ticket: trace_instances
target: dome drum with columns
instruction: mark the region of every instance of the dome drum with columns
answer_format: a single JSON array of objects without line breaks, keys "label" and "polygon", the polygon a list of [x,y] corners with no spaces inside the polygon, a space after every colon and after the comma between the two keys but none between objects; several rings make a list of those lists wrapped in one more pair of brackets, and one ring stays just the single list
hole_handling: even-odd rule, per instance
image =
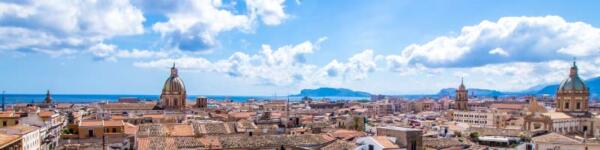
[{"label": "dome drum with columns", "polygon": [[183,82],[180,77],[179,79],[178,72],[178,71],[174,63],[171,69],[171,73],[168,79],[165,81],[160,98],[160,107],[164,109],[177,109],[181,110],[185,108],[186,102],[186,92],[185,87]]}]

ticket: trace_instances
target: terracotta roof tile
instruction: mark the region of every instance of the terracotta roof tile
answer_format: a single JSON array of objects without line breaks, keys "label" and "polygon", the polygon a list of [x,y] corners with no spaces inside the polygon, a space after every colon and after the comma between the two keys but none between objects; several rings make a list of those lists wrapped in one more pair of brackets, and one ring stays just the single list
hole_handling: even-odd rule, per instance
[{"label": "terracotta roof tile", "polygon": [[91,126],[101,126],[103,125],[102,120],[83,120],[80,122],[80,126],[86,127]]},{"label": "terracotta roof tile", "polygon": [[12,135],[0,133],[0,148],[4,148],[4,146],[5,146],[16,141],[21,137],[17,135]]},{"label": "terracotta roof tile", "polygon": [[6,111],[4,112],[0,112],[0,118],[18,118],[18,117],[14,112],[10,111]]},{"label": "terracotta roof tile", "polygon": [[166,128],[169,136],[194,136],[194,131],[191,125],[185,124],[169,124],[165,125]]},{"label": "terracotta roof tile", "polygon": [[321,148],[321,150],[354,150],[357,146],[355,144],[341,140],[337,140],[333,142],[324,147]]},{"label": "terracotta roof tile", "polygon": [[549,143],[558,144],[581,144],[581,142],[574,139],[572,139],[563,135],[561,135],[553,132],[551,133],[535,137],[532,138],[532,141],[537,142]]},{"label": "terracotta roof tile", "polygon": [[53,111],[52,111],[41,111],[37,114],[41,117],[44,118],[50,117],[55,114],[54,113]]},{"label": "terracotta roof tile", "polygon": [[15,133],[20,135],[29,133],[40,128],[33,126],[32,126],[25,124],[17,124],[19,125],[12,126],[1,128],[0,127],[0,132],[5,133],[10,130],[15,131],[19,132],[17,133]]},{"label": "terracotta roof tile", "polygon": [[124,128],[125,135],[126,134],[131,135],[135,135],[137,133],[138,127],[134,125],[129,123],[125,123]]},{"label": "terracotta roof tile", "polygon": [[108,126],[112,127],[117,126],[123,126],[124,124],[122,120],[109,120],[107,121],[102,121],[104,122],[103,125],[104,126]]},{"label": "terracotta roof tile", "polygon": [[378,143],[382,145],[384,149],[387,148],[399,148],[398,145],[397,145],[393,143],[384,136],[375,136],[372,138],[378,142]]}]

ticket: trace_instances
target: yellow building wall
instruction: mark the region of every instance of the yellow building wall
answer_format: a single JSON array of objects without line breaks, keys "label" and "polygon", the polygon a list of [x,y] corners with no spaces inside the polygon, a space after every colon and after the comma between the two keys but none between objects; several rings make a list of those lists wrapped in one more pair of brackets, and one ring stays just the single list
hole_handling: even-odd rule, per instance
[{"label": "yellow building wall", "polygon": [[[14,118],[0,118],[0,127],[4,127],[17,125],[18,123],[18,119]],[[5,123],[3,122],[6,122],[6,125],[4,125]]]}]

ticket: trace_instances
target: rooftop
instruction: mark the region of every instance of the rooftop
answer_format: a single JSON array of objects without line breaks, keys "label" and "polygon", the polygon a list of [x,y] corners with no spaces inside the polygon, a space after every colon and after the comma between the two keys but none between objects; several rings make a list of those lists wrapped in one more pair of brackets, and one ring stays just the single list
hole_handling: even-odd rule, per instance
[{"label": "rooftop", "polygon": [[544,143],[563,144],[580,144],[581,142],[563,135],[552,132],[547,134],[531,138],[533,139],[531,140],[537,143],[540,142],[540,143]]},{"label": "rooftop", "polygon": [[0,148],[4,148],[7,145],[16,141],[21,137],[17,135],[12,135],[0,133]]},{"label": "rooftop", "polygon": [[410,128],[401,127],[393,126],[387,126],[383,127],[377,127],[379,128],[392,130],[405,131],[421,131],[420,129]]},{"label": "rooftop", "polygon": [[380,144],[384,149],[387,148],[399,148],[399,146],[395,144],[391,141],[385,136],[373,136],[372,138]]}]

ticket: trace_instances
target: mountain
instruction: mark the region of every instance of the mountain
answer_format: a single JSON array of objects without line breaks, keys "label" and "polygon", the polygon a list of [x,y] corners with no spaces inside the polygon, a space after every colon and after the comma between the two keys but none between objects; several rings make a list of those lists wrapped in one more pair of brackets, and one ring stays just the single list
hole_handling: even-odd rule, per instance
[{"label": "mountain", "polygon": [[[600,77],[596,77],[583,81],[587,84],[586,85],[590,90],[590,96],[592,97],[596,97],[596,98],[600,97]],[[553,85],[548,85],[544,87],[535,93],[536,94],[548,94],[552,95],[555,94],[559,86],[559,84],[551,84]]]},{"label": "mountain", "polygon": [[370,93],[359,91],[355,91],[348,89],[343,88],[339,88],[321,87],[322,88],[314,89],[303,89],[299,94],[290,96],[299,96],[318,97],[370,97],[371,95]]},{"label": "mountain", "polygon": [[[467,89],[469,93],[467,94],[471,95],[489,97],[494,97],[506,95],[512,95],[508,93],[504,93],[496,90],[484,89],[479,89],[473,88],[471,89]],[[437,94],[437,96],[449,96],[454,97],[456,94],[456,88],[447,88],[440,90]]]}]

